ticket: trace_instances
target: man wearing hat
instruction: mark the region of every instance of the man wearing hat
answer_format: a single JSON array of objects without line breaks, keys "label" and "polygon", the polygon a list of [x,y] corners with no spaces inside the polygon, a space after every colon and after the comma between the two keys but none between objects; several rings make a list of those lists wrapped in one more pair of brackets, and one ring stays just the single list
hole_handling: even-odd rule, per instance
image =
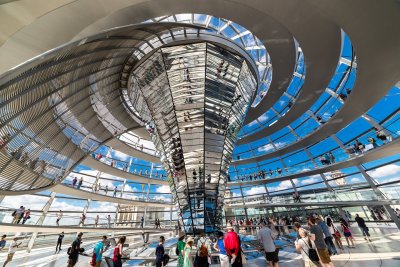
[{"label": "man wearing hat", "polygon": [[240,242],[239,236],[233,231],[233,229],[232,225],[228,224],[227,228],[226,228],[228,232],[226,234],[224,240],[224,245],[227,253],[230,259],[231,266],[234,267],[242,267],[241,253]]}]

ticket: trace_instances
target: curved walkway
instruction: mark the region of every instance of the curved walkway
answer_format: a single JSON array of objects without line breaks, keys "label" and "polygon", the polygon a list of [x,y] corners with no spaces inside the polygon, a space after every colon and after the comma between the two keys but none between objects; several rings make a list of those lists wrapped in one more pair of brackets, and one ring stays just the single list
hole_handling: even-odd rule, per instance
[{"label": "curved walkway", "polygon": [[278,177],[258,180],[248,181],[243,181],[237,182],[233,181],[227,183],[228,188],[229,187],[241,185],[253,185],[266,184],[292,179],[299,178],[331,171],[339,170],[340,169],[353,166],[358,165],[375,160],[398,154],[400,150],[400,137],[387,144],[376,148],[370,151],[365,152],[362,154],[354,156],[344,161],[328,165],[324,165],[320,168],[305,171],[294,174],[285,175]]},{"label": "curved walkway", "polygon": [[38,233],[36,232],[47,233],[58,233],[62,231],[66,233],[77,232],[99,232],[104,233],[108,232],[129,231],[130,234],[155,233],[160,233],[170,231],[175,231],[175,229],[171,229],[167,228],[166,229],[144,228],[121,227],[115,228],[108,228],[98,227],[98,228],[87,226],[89,227],[69,226],[47,226],[29,225],[0,223],[0,227],[2,230],[2,232],[31,232]]},{"label": "curved walkway", "polygon": [[96,193],[76,188],[62,184],[58,184],[49,189],[52,191],[60,194],[73,196],[78,197],[84,199],[89,199],[99,201],[114,203],[129,205],[143,207],[173,207],[174,205],[170,203],[160,202],[156,202],[153,200],[145,201],[135,200],[131,200],[119,197],[114,197]]},{"label": "curved walkway", "polygon": [[127,179],[128,180],[140,183],[153,184],[164,185],[168,185],[168,182],[165,180],[154,179],[123,171],[117,168],[112,167],[106,164],[99,161],[88,155],[85,159],[84,159],[79,163],[84,165],[89,166],[94,169],[108,174],[114,175],[118,177]]},{"label": "curved walkway", "polygon": [[356,201],[338,201],[316,202],[294,203],[254,203],[236,204],[230,205],[225,203],[225,208],[261,208],[284,207],[311,207],[313,206],[318,207],[323,206],[344,207],[367,206],[395,205],[400,205],[400,200],[372,200],[368,201],[364,200],[362,201],[358,200]]},{"label": "curved walkway", "polygon": [[134,157],[150,162],[157,163],[161,163],[160,158],[154,155],[149,154],[134,148],[116,138],[113,138],[106,142],[105,145],[109,146],[116,150],[124,153],[130,156]]}]

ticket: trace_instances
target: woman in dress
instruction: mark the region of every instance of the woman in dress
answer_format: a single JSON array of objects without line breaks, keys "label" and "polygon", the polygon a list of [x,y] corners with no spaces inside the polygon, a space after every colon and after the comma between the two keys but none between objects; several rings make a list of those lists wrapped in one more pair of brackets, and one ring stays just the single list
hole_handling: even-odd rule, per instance
[{"label": "woman in dress", "polygon": [[119,240],[114,250],[113,259],[113,266],[116,267],[122,267],[122,259],[121,261],[123,247],[126,240],[126,236],[122,236]]},{"label": "woman in dress", "polygon": [[184,253],[185,245],[186,245],[184,241],[185,235],[184,233],[181,233],[179,237],[178,243],[177,243],[178,261],[178,267],[183,267],[184,265]]},{"label": "woman in dress", "polygon": [[194,239],[191,237],[190,236],[187,240],[186,244],[184,248],[184,258],[183,267],[194,267],[193,260],[191,253],[192,249],[192,246],[194,242]]}]

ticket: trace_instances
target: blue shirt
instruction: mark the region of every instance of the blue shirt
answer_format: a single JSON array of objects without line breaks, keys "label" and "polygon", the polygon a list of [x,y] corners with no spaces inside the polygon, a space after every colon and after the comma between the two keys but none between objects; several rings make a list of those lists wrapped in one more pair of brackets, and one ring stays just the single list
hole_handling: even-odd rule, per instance
[{"label": "blue shirt", "polygon": [[324,221],[320,221],[318,224],[318,225],[322,230],[326,238],[327,237],[331,236],[329,229],[327,225]]},{"label": "blue shirt", "polygon": [[5,247],[6,243],[6,240],[2,240],[1,242],[0,240],[0,249]]},{"label": "blue shirt", "polygon": [[96,255],[96,262],[100,262],[102,259],[102,254],[101,252],[104,246],[103,242],[101,241],[102,242],[98,242],[94,247],[94,252]]},{"label": "blue shirt", "polygon": [[226,248],[225,250],[223,239],[218,239],[217,244],[218,244],[219,254],[227,255]]}]

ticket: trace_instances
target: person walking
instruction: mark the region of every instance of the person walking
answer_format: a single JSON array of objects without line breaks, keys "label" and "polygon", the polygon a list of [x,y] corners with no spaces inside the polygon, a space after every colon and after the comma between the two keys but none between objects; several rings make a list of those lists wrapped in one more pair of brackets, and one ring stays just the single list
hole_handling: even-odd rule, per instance
[{"label": "person walking", "polygon": [[94,265],[91,266],[100,267],[101,265],[101,264],[103,252],[107,250],[107,248],[108,247],[104,248],[104,244],[105,246],[107,242],[107,236],[103,236],[102,239],[102,240],[95,244],[93,251],[94,255],[93,256],[95,259]]},{"label": "person walking", "polygon": [[331,261],[328,249],[326,244],[325,243],[323,230],[316,224],[316,220],[314,216],[310,216],[308,219],[308,224],[310,228],[310,233],[311,233],[310,237],[312,241],[314,241],[320,261],[322,267],[332,267],[334,266],[332,262]]},{"label": "person walking", "polygon": [[83,182],[83,178],[81,177],[78,182],[77,187],[77,189],[80,189],[81,185],[82,187]]},{"label": "person walking", "polygon": [[13,213],[12,215],[13,217],[12,223],[15,224],[15,223],[19,223],[20,220],[22,215],[24,212],[24,207],[22,206],[19,207],[21,208],[16,209]]},{"label": "person walking", "polygon": [[157,246],[155,252],[156,257],[155,262],[155,266],[158,267],[164,267],[164,257],[165,253],[164,246],[165,239],[164,236],[160,236],[159,244]]},{"label": "person walking", "polygon": [[183,267],[184,265],[184,249],[186,244],[185,243],[183,240],[185,239],[185,233],[183,232],[181,232],[179,236],[178,242],[177,245],[177,250],[176,250],[178,257],[178,267]]},{"label": "person walking", "polygon": [[57,226],[59,226],[59,223],[62,217],[63,217],[63,213],[62,210],[59,210],[58,214],[57,212],[56,215],[56,219],[57,217],[56,222]]},{"label": "person walking", "polygon": [[59,236],[57,240],[56,251],[57,254],[57,251],[61,251],[62,241],[64,237],[64,232],[61,232],[61,234],[59,234]]},{"label": "person walking", "polygon": [[[347,243],[349,248],[355,248],[355,244],[354,239],[350,230],[349,226],[346,221],[342,218],[340,219],[341,227],[343,232]],[[349,241],[349,239],[352,245],[351,247]]]},{"label": "person walking", "polygon": [[122,253],[123,247],[126,240],[126,236],[122,236],[119,240],[115,248],[114,247],[113,260],[113,267],[122,267],[122,259],[121,259],[123,254]]},{"label": "person walking", "polygon": [[327,217],[326,220],[326,222],[328,226],[331,236],[332,235],[335,240],[336,245],[342,250],[344,250],[343,243],[342,245],[341,239],[341,235],[340,233],[334,224],[332,219],[331,217]]},{"label": "person walking", "polygon": [[357,223],[360,229],[363,234],[365,240],[367,240],[371,242],[369,231],[368,227],[367,227],[364,219],[359,216],[359,214],[356,214],[355,220]]},{"label": "person walking", "polygon": [[109,214],[107,217],[108,228],[111,228],[111,217]]},{"label": "person walking", "polygon": [[76,187],[75,186],[77,183],[77,179],[75,176],[72,181],[72,187]]},{"label": "person walking", "polygon": [[232,225],[228,225],[226,229],[227,229],[228,232],[226,234],[224,238],[224,246],[228,255],[229,259],[230,259],[231,267],[242,267],[241,250],[240,241],[239,237],[233,230],[233,229]]},{"label": "person walking", "polygon": [[24,223],[31,218],[30,216],[31,212],[29,208],[23,215],[23,216],[22,224],[26,224]]},{"label": "person walking", "polygon": [[275,237],[273,235],[271,229],[267,228],[265,223],[261,221],[261,228],[258,233],[258,238],[259,242],[262,246],[264,249],[266,258],[268,262],[269,267],[278,267],[279,258],[278,257],[279,250],[277,250],[275,245],[274,242]]},{"label": "person walking", "polygon": [[22,242],[21,241],[18,245],[17,240],[19,239],[16,237],[15,236],[12,243],[10,244],[6,260],[3,265],[3,267],[7,265],[10,261],[12,261],[14,255],[17,249]]},{"label": "person walking", "polygon": [[210,241],[204,233],[200,236],[200,237],[197,242],[197,252],[196,257],[197,257],[196,261],[197,263],[197,267],[208,267],[211,260],[210,258],[211,252]]},{"label": "person walking", "polygon": [[184,258],[183,263],[183,267],[194,267],[193,259],[191,254],[193,243],[194,245],[194,241],[193,237],[188,237],[186,244],[184,248],[183,256]]},{"label": "person walking", "polygon": [[316,249],[315,243],[309,238],[308,233],[304,228],[299,228],[298,233],[300,237],[299,239],[295,241],[295,246],[297,251],[301,252],[301,255],[304,262],[304,266],[307,267],[317,267],[317,266],[313,260],[317,260],[312,257],[313,253],[309,253],[313,248],[314,252]]},{"label": "person walking", "polygon": [[6,239],[7,235],[4,234],[1,238],[0,243],[0,252],[3,250],[6,244]]},{"label": "person walking", "polygon": [[81,231],[77,236],[77,237],[73,242],[70,247],[69,250],[68,264],[67,267],[71,267],[75,266],[78,260],[79,256],[80,253],[84,251],[84,249],[80,247],[82,240],[83,233]]},{"label": "person walking", "polygon": [[113,197],[116,197],[117,189],[117,188],[115,185],[113,192]]},{"label": "person walking", "polygon": [[98,225],[99,220],[99,216],[98,214],[95,218],[94,224],[95,222],[95,227],[99,226]]},{"label": "person walking", "polygon": [[327,244],[328,250],[330,255],[336,255],[338,254],[335,246],[333,242],[333,239],[328,226],[322,219],[318,217],[316,220],[317,225],[322,229],[325,237],[324,239],[326,246]]},{"label": "person walking", "polygon": [[81,217],[80,218],[80,222],[81,226],[85,226],[84,225],[86,217],[85,213],[82,213]]},{"label": "person walking", "polygon": [[143,228],[144,226],[144,218],[142,215],[141,220],[140,227]]},{"label": "person walking", "polygon": [[226,251],[224,244],[224,233],[220,231],[218,231],[217,236],[218,237],[217,241],[214,245],[214,249],[218,251],[219,255],[220,265],[222,267],[229,267],[229,258]]}]

